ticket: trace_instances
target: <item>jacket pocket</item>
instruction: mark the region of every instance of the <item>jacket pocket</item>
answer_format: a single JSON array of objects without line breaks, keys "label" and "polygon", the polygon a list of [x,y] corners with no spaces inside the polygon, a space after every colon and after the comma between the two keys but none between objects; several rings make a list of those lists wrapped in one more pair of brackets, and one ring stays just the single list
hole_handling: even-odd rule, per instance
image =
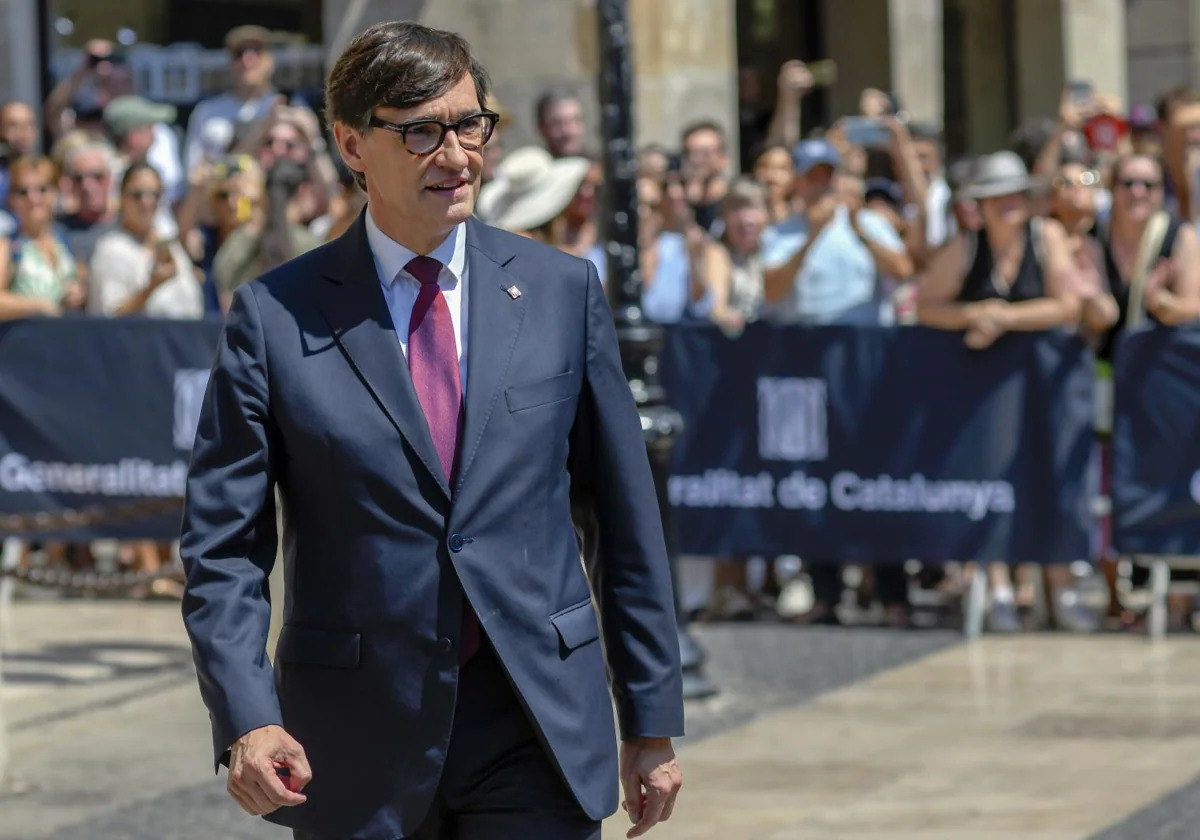
[{"label": "jacket pocket", "polygon": [[590,598],[555,614],[550,619],[558,634],[561,645],[565,652],[569,652],[599,638],[599,628],[597,618]]},{"label": "jacket pocket", "polygon": [[573,372],[569,371],[531,384],[509,387],[504,393],[510,413],[516,412],[568,399],[578,394],[580,385]]},{"label": "jacket pocket", "polygon": [[344,669],[357,668],[360,662],[361,634],[352,632],[333,631],[287,624],[281,630],[275,657],[281,662],[292,664]]}]

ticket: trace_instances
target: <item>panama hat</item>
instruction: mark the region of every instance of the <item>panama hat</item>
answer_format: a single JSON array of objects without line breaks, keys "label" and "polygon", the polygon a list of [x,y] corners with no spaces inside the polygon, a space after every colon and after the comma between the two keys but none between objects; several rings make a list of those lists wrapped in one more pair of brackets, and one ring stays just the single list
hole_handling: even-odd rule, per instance
[{"label": "panama hat", "polygon": [[976,163],[969,183],[964,191],[964,197],[977,200],[1024,193],[1036,186],[1037,181],[1030,176],[1024,163],[1018,155],[1010,151],[1003,151],[983,156]]},{"label": "panama hat", "polygon": [[477,214],[490,224],[511,231],[526,231],[535,229],[554,219],[565,210],[579,190],[592,164],[587,158],[578,157],[554,158],[543,148],[531,146],[513,151],[498,164],[495,179],[482,188],[477,204]]}]

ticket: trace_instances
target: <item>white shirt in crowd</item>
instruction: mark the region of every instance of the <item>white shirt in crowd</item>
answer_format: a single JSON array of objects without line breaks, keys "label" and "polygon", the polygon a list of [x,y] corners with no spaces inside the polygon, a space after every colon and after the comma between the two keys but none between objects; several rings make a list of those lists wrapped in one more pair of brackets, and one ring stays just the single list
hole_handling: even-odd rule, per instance
[{"label": "white shirt in crowd", "polygon": [[[408,329],[413,309],[421,283],[404,269],[417,254],[389,237],[377,226],[369,209],[366,215],[366,229],[368,242],[401,349],[407,359]],[[467,321],[468,273],[466,257],[466,223],[454,227],[450,234],[429,256],[441,262],[443,267],[439,275],[439,285],[445,298],[452,320],[460,366],[461,385],[465,395],[467,378]]]},{"label": "white shirt in crowd", "polygon": [[279,94],[273,90],[255,99],[243,100],[230,92],[206,99],[197,104],[189,119],[184,154],[185,169],[189,172],[205,162],[215,160],[227,153],[238,126],[252,123],[267,115]]},{"label": "white shirt in crowd", "polygon": [[[87,312],[92,315],[111,316],[132,297],[149,286],[154,257],[150,250],[121,227],[102,235],[97,243],[90,266]],[[180,244],[176,241],[171,247],[177,273],[155,290],[148,299],[143,314],[153,317],[177,319],[198,319],[204,315],[205,305],[202,287],[195,274],[190,260]]]}]

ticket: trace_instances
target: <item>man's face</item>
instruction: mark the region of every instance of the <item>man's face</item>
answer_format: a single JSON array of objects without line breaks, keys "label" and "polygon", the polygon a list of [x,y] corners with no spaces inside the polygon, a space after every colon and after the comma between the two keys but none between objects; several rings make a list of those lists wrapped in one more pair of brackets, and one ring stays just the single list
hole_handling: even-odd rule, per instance
[{"label": "man's face", "polygon": [[[411,153],[398,133],[375,127],[361,134],[342,123],[335,123],[335,134],[344,159],[349,167],[366,175],[368,195],[373,208],[387,214],[389,222],[431,234],[448,231],[471,216],[483,164],[483,147],[477,144],[463,145],[456,132],[447,131],[442,143],[435,151],[422,155]],[[381,107],[375,109],[374,116],[380,120],[395,125],[430,119],[452,124],[482,110],[473,80],[469,73],[444,95],[408,109]]]},{"label": "man's face", "polygon": [[102,153],[89,151],[73,157],[65,172],[78,199],[80,215],[88,217],[100,217],[106,215],[109,209],[109,199],[112,186],[112,174]]},{"label": "man's face", "polygon": [[698,174],[706,176],[723,173],[726,166],[726,155],[722,137],[715,131],[707,129],[692,132],[684,141],[684,153],[689,169]]},{"label": "man's face", "polygon": [[37,145],[37,129],[35,116],[30,106],[20,102],[12,102],[0,109],[0,138],[19,154],[31,154]]},{"label": "man's face", "polygon": [[913,145],[926,177],[932,178],[940,172],[942,167],[941,153],[937,143],[930,140],[916,140]]},{"label": "man's face", "polygon": [[584,154],[584,125],[582,104],[579,100],[567,99],[556,103],[545,108],[539,129],[551,154],[557,157],[578,156]]},{"label": "man's face", "polygon": [[154,125],[143,125],[132,129],[123,138],[122,147],[126,154],[133,160],[144,160],[154,142]]},{"label": "man's face", "polygon": [[818,164],[810,168],[805,172],[797,176],[796,187],[797,195],[807,204],[814,204],[834,190],[834,168],[826,164]]},{"label": "man's face", "polygon": [[233,78],[238,85],[249,87],[261,87],[266,85],[272,77],[274,68],[273,57],[264,44],[248,42],[241,44],[230,50],[230,69]]},{"label": "man's face", "polygon": [[296,126],[286,123],[278,123],[270,129],[259,152],[259,162],[264,171],[271,169],[277,161],[286,159],[298,164],[305,164],[308,160],[310,148],[302,133]]}]

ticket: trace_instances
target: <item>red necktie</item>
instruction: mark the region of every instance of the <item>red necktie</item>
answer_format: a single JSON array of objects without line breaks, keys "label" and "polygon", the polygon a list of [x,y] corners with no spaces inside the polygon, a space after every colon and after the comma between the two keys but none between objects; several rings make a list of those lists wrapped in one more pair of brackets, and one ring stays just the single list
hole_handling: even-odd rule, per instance
[{"label": "red necktie", "polygon": [[[453,490],[456,476],[458,451],[463,416],[460,366],[452,318],[447,303],[437,281],[442,265],[438,260],[425,256],[417,256],[406,265],[406,269],[421,285],[410,319],[407,357],[413,384],[424,414],[449,487]],[[480,647],[481,634],[477,616],[464,599],[460,646],[460,662],[465,664]]]}]

